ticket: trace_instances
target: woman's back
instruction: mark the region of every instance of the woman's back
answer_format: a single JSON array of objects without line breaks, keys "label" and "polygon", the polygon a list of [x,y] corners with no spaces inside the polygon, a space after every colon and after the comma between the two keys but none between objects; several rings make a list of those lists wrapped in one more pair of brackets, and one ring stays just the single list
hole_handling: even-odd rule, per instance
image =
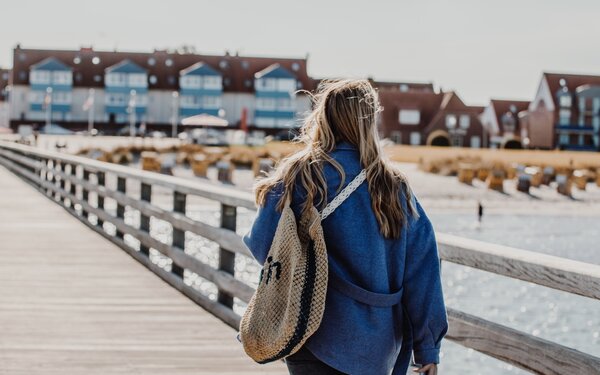
[{"label": "woman's back", "polygon": [[281,213],[281,203],[290,197],[292,209],[299,221],[310,204],[322,209],[341,189],[341,170],[345,174],[344,187],[365,168],[367,178],[322,224],[329,259],[328,286],[324,312],[320,327],[303,345],[319,360],[343,373],[364,374],[405,374],[412,354],[418,364],[438,364],[441,341],[448,328],[441,286],[437,248],[432,226],[417,200],[411,193],[403,177],[381,158],[375,126],[375,115],[378,106],[375,94],[367,82],[344,81],[325,89],[307,123],[308,129],[302,137],[306,147],[280,164],[273,175],[257,184],[258,211],[251,229],[244,237],[244,241],[260,263],[264,265]]}]

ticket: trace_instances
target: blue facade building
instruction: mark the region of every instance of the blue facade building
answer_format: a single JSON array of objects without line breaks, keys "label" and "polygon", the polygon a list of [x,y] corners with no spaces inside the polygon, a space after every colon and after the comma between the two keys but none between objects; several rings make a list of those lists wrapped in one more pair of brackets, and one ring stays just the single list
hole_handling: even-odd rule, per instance
[{"label": "blue facade building", "polygon": [[69,120],[69,114],[71,110],[72,96],[73,76],[71,68],[56,58],[49,57],[30,67],[30,82],[29,103],[31,116],[37,119],[45,119],[48,112],[52,120]]},{"label": "blue facade building", "polygon": [[186,117],[201,114],[206,114],[218,116],[222,105],[222,97],[223,89],[221,73],[204,62],[199,62],[179,72],[180,73],[179,84],[180,88],[179,93],[179,113],[181,117]]},{"label": "blue facade building", "polygon": [[262,127],[289,127],[294,125],[294,120],[296,116],[295,93],[298,87],[298,83],[295,75],[277,63],[276,63],[255,74],[255,95],[256,103],[254,119],[256,125]]},{"label": "blue facade building", "polygon": [[127,122],[132,110],[135,109],[136,122],[145,120],[145,118],[148,102],[148,81],[147,72],[144,68],[127,59],[105,69],[105,110],[109,117],[109,122],[123,123]]}]

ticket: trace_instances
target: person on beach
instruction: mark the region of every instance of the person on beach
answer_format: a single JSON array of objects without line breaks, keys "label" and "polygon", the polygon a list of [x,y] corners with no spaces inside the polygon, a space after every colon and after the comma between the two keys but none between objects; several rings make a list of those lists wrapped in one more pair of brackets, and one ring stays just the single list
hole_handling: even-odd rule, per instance
[{"label": "person on beach", "polygon": [[346,374],[406,375],[412,358],[417,367],[414,371],[430,375],[437,374],[441,342],[448,329],[447,317],[441,284],[439,258],[434,231],[431,223],[402,173],[382,156],[375,119],[381,110],[376,90],[365,80],[334,80],[321,83],[314,98],[313,110],[306,119],[296,142],[301,149],[280,162],[271,175],[258,181],[255,186],[258,209],[251,228],[242,238],[260,265],[265,263],[284,204],[289,195],[297,221],[313,205],[321,211],[362,169],[366,170],[366,180],[322,223],[329,261],[329,272],[353,285],[343,289],[328,285],[324,313],[320,326],[298,351],[284,359],[290,375]]}]

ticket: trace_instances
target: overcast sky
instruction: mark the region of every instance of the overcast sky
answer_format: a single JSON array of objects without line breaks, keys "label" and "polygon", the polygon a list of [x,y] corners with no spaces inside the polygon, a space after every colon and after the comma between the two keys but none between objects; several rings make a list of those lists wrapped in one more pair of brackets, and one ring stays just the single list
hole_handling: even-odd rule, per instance
[{"label": "overcast sky", "polygon": [[600,74],[600,21],[600,0],[508,0],[498,1],[476,0],[397,0],[393,1],[315,0],[278,1],[184,0],[109,0],[95,1],[39,0],[4,0],[0,6],[3,16],[0,22],[0,66],[12,66],[12,49],[18,42],[25,48],[51,48],[72,49],[92,45],[97,49],[114,49],[145,52],[188,44],[194,46],[199,53],[222,54],[226,49],[239,54],[302,57],[309,53],[308,73],[315,77],[347,76],[352,77],[372,76],[377,80],[431,81],[444,90],[455,89],[468,104],[485,104],[490,97],[529,99],[534,95],[542,71],[553,71]]}]

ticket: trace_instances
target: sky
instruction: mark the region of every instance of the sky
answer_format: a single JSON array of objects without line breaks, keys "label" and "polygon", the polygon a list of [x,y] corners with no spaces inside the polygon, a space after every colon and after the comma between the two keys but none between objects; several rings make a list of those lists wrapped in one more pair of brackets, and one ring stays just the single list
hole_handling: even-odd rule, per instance
[{"label": "sky", "polygon": [[96,49],[150,52],[154,49],[175,48],[184,45],[194,46],[199,53],[222,54],[226,51],[255,56],[308,57],[308,73],[314,77],[372,77],[378,80],[429,82],[444,90],[455,90],[468,104],[483,105],[491,98],[532,99],[543,71],[591,74],[600,75],[600,49],[597,41],[600,34],[600,0],[507,0],[499,1],[477,0],[373,0],[369,1],[341,0],[254,0],[187,0],[105,0],[92,2],[67,0],[3,0],[0,4],[0,13],[5,15],[0,22],[0,67],[12,66],[12,50],[18,42],[24,48],[78,49],[83,46],[92,46]]}]

